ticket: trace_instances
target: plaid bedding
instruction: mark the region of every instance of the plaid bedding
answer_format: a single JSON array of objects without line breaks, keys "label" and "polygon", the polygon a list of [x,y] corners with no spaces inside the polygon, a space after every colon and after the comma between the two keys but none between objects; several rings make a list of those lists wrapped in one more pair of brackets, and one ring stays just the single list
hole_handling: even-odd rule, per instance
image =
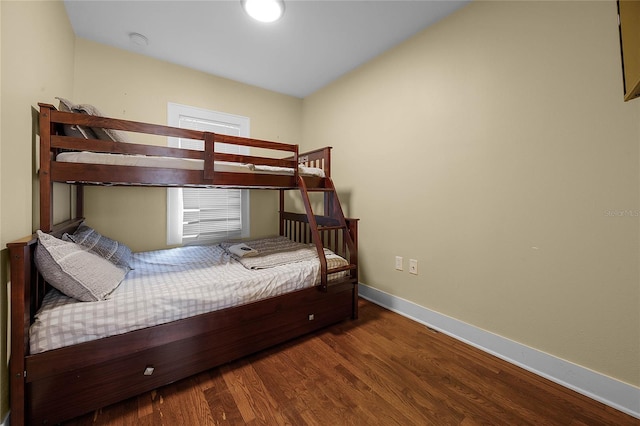
[{"label": "plaid bedding", "polygon": [[[165,323],[208,312],[242,304],[312,286],[320,281],[318,258],[253,271],[244,267],[218,245],[207,246],[190,246],[164,250],[135,253],[131,264],[133,268],[120,285],[105,301],[91,302],[80,302],[66,296],[56,290],[49,291],[30,329],[30,349],[32,354]],[[346,264],[346,260],[330,252],[327,256],[329,268]]]}]

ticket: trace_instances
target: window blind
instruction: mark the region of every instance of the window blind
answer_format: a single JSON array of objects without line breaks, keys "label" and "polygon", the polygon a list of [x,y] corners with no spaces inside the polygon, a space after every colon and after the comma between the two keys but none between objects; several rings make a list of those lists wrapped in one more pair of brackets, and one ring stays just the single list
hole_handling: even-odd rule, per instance
[{"label": "window blind", "polygon": [[[237,189],[172,188],[168,197],[168,221],[176,221],[180,223],[168,223],[168,244],[181,244],[211,242],[248,236],[248,191]],[[248,119],[230,115],[183,106],[179,106],[175,123],[177,127],[237,136],[248,136]],[[170,137],[169,146],[200,150],[204,149],[204,141]],[[248,148],[239,146],[221,143],[215,143],[216,152],[235,153],[248,153]]]}]

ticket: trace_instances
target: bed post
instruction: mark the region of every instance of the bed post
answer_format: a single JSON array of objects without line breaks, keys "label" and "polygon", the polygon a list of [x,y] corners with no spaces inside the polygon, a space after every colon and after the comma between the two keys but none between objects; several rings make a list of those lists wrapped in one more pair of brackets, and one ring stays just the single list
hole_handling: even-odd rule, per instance
[{"label": "bed post", "polygon": [[215,134],[210,132],[205,132],[204,135],[204,169],[203,173],[204,179],[210,180],[214,180],[214,173],[215,151]]},{"label": "bed post", "polygon": [[285,202],[284,201],[285,195],[285,191],[281,189],[280,191],[279,189],[279,235],[284,236],[285,234],[285,228],[284,230],[285,220],[283,215],[285,211],[284,206]]},{"label": "bed post", "polygon": [[32,245],[34,241],[32,237],[25,237],[24,239],[8,243],[11,267],[11,350],[9,366],[10,382],[10,394],[11,424],[21,426],[25,424],[25,379],[25,357],[28,353],[28,335],[31,318],[31,265]]},{"label": "bed post", "polygon": [[[76,197],[75,214],[75,218],[79,218],[84,217],[84,185],[80,184],[76,184]],[[74,218],[73,216],[72,219]]]},{"label": "bed post", "polygon": [[[324,147],[323,150],[323,162],[322,167],[325,173],[325,177],[331,178],[331,147]],[[324,193],[324,202],[325,216],[331,216],[334,209],[334,203],[332,194],[328,193]]]},{"label": "bed post", "polygon": [[358,285],[359,281],[358,274],[358,223],[359,219],[350,218],[346,218],[347,228],[353,242],[353,253],[350,253],[350,263],[354,264],[355,268],[351,270],[351,278],[355,280],[353,288],[353,298],[352,319],[358,319]]},{"label": "bed post", "polygon": [[51,116],[51,112],[54,107],[52,105],[40,103],[39,125],[40,137],[39,185],[40,199],[40,229],[44,232],[51,232],[53,216],[52,200],[53,184],[50,173],[51,139],[52,129]]}]

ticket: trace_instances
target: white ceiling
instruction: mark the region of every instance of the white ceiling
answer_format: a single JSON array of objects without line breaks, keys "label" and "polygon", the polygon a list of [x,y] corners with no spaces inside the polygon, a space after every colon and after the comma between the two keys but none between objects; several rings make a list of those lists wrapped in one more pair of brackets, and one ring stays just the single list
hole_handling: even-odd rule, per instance
[{"label": "white ceiling", "polygon": [[[303,98],[467,4],[471,0],[372,0],[285,0],[285,13],[282,19],[274,23],[266,24],[254,21],[244,13],[239,0],[190,1],[180,0],[137,0],[133,1],[65,0],[66,9],[76,36],[139,53],[216,75],[292,96]],[[132,31],[142,34],[150,40],[148,46],[143,47],[131,42],[129,35]]]}]

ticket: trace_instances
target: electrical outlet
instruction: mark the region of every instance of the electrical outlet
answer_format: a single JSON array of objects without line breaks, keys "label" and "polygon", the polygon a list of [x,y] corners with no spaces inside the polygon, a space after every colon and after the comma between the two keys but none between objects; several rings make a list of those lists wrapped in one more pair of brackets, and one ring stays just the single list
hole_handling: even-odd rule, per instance
[{"label": "electrical outlet", "polygon": [[415,259],[410,259],[409,262],[409,273],[417,275],[418,273],[418,261]]},{"label": "electrical outlet", "polygon": [[395,269],[399,271],[402,271],[403,269],[403,258],[400,256],[396,256],[395,259]]}]

